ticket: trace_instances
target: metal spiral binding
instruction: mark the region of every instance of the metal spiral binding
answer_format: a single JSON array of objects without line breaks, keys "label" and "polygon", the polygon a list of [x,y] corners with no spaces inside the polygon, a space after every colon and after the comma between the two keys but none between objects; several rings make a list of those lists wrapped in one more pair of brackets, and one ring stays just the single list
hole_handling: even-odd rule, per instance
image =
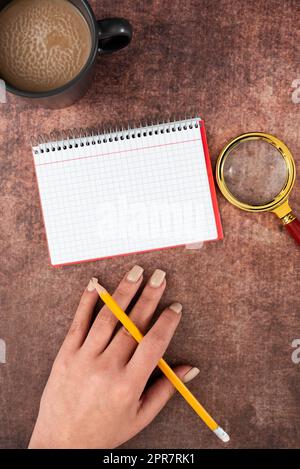
[{"label": "metal spiral binding", "polygon": [[39,134],[37,138],[31,137],[30,141],[36,155],[57,151],[89,146],[91,145],[111,143],[115,141],[121,141],[131,139],[136,139],[149,136],[187,130],[188,129],[199,127],[199,116],[191,118],[177,119],[170,121],[155,121],[151,120],[149,124],[141,122],[136,126],[133,122],[132,125],[128,124],[127,128],[115,128],[115,129],[99,127],[79,128],[70,129],[63,131],[54,131],[49,134]]}]

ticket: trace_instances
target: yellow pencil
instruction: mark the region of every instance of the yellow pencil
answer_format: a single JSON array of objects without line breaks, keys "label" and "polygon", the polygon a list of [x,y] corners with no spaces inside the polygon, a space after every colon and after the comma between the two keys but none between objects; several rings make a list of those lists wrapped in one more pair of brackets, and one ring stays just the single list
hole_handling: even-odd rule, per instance
[{"label": "yellow pencil", "polygon": [[[216,434],[218,438],[225,442],[229,441],[229,436],[216,422],[208,413],[196,398],[185,385],[166,362],[165,360],[161,358],[157,365],[177,390],[198,415],[212,431]],[[95,287],[100,297],[110,310],[139,344],[144,337],[137,327],[124,311],[120,307],[104,287],[94,280]]]}]

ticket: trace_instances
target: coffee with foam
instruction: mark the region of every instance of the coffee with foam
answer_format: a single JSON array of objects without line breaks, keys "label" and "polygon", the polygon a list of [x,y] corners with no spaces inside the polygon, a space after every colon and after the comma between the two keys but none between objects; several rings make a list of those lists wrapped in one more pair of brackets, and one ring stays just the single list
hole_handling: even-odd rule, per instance
[{"label": "coffee with foam", "polygon": [[32,92],[44,92],[58,88],[69,82],[77,76],[86,64],[90,54],[92,45],[91,33],[88,24],[79,10],[70,2],[66,0],[12,0],[0,13],[0,77],[9,84],[20,90]]}]

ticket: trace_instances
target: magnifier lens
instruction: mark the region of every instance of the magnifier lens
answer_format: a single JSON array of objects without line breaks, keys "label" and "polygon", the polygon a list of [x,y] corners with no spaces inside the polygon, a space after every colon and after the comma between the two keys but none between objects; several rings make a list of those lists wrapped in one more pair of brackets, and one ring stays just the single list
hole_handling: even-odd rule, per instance
[{"label": "magnifier lens", "polygon": [[272,201],[278,195],[285,185],[288,176],[288,172],[285,160],[279,151],[272,145],[261,139],[245,140],[235,145],[228,153],[225,159],[223,169],[224,179],[227,187],[234,197],[240,201],[249,205],[256,206],[264,205]]}]

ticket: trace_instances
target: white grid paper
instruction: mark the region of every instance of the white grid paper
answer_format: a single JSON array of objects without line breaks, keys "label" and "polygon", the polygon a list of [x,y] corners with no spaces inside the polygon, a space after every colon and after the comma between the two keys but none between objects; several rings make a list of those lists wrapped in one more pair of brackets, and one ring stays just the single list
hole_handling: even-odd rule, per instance
[{"label": "white grid paper", "polygon": [[[217,238],[217,230],[206,167],[201,134],[197,120],[188,121],[187,129],[183,129],[184,121],[150,127],[153,135],[149,135],[149,128],[145,128],[147,135],[143,135],[143,129],[135,129],[124,132],[124,140],[119,139],[123,132],[111,134],[107,137],[99,136],[101,143],[92,145],[92,138],[86,138],[69,143],[79,142],[79,148],[63,149],[63,142],[52,142],[33,148],[33,152],[52,266],[128,253],[198,242]],[[176,131],[160,133],[161,129],[172,128],[175,125]],[[125,139],[128,132],[136,138]],[[156,136],[155,129],[159,131]]]}]

